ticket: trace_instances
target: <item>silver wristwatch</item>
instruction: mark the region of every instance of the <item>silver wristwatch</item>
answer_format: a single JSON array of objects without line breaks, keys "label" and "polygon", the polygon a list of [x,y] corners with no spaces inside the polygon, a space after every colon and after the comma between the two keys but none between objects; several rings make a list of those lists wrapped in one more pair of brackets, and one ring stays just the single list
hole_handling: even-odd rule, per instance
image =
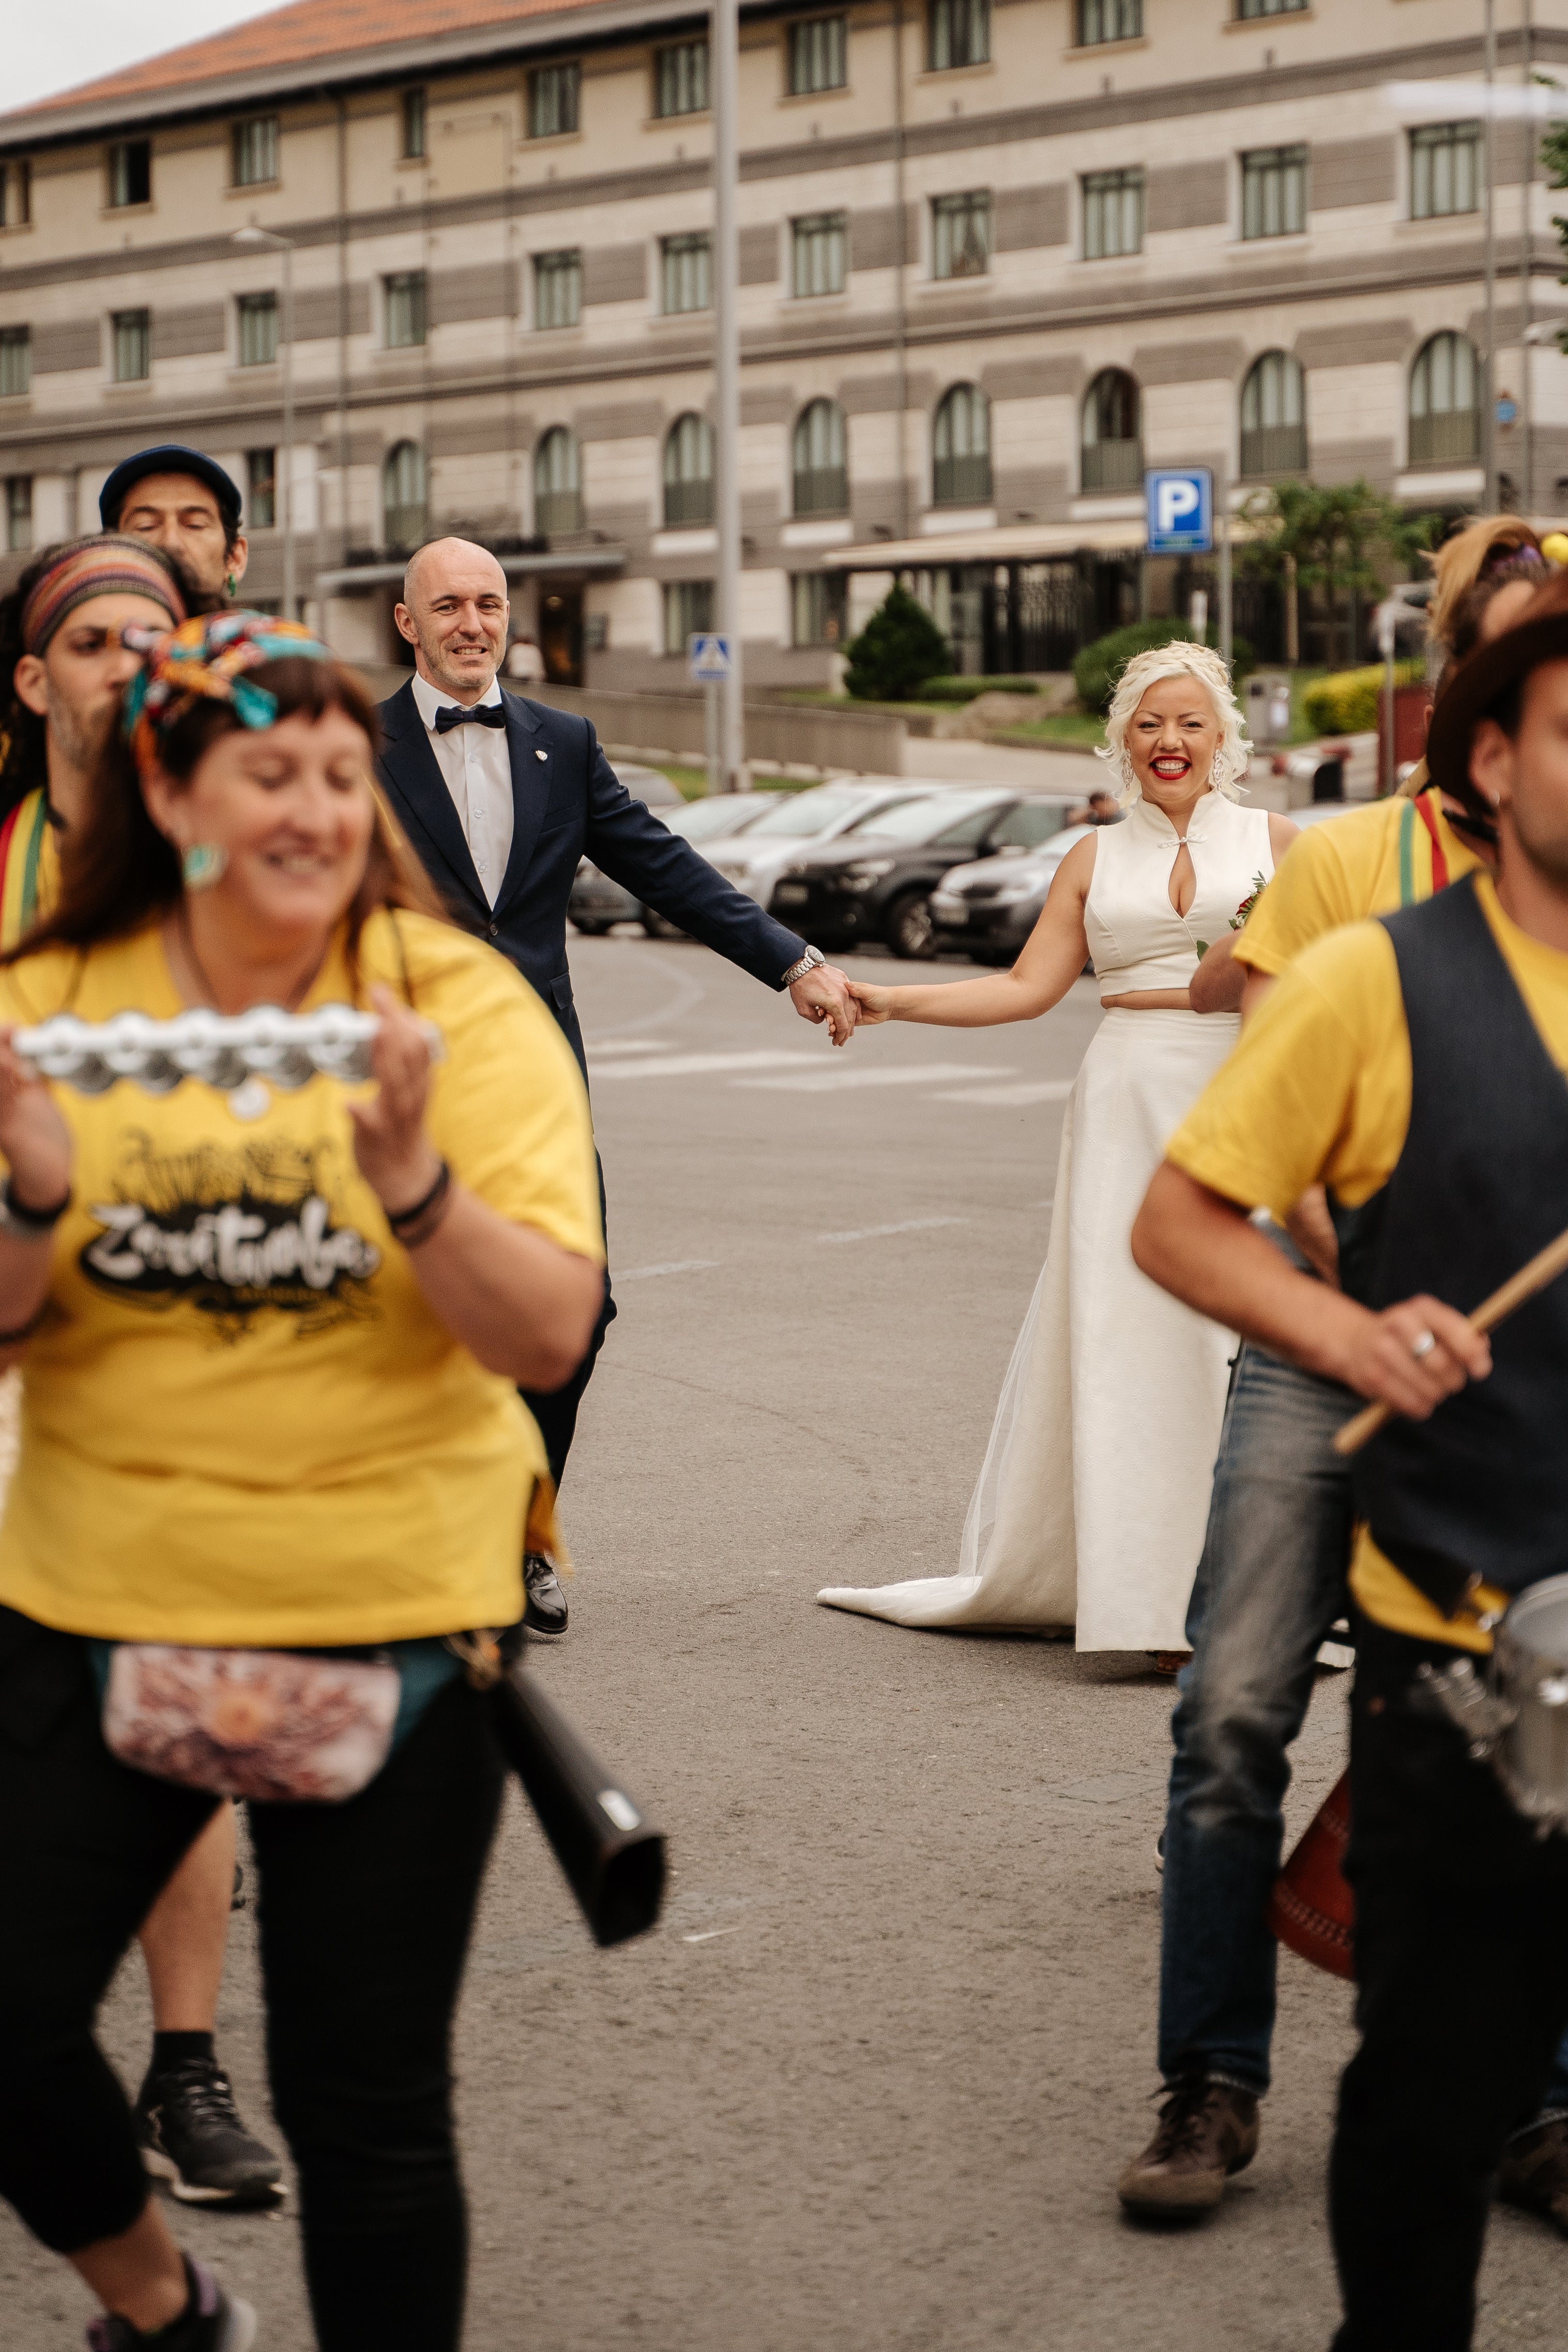
[{"label": "silver wristwatch", "polygon": [[781,986],[789,987],[807,976],[810,971],[825,964],[827,960],[822,951],[812,946],[808,945],[802,957],[781,976]]}]

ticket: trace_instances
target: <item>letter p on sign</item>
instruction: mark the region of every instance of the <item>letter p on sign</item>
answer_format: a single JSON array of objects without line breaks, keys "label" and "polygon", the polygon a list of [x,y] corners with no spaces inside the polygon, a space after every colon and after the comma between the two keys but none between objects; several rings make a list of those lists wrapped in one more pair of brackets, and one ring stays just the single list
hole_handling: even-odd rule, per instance
[{"label": "letter p on sign", "polygon": [[1207,467],[1149,471],[1145,477],[1146,550],[1155,554],[1208,553],[1212,545],[1212,477]]},{"label": "letter p on sign", "polygon": [[1178,529],[1182,519],[1197,513],[1202,502],[1198,485],[1190,478],[1167,476],[1159,480],[1157,487],[1155,530],[1160,536],[1168,535]]}]

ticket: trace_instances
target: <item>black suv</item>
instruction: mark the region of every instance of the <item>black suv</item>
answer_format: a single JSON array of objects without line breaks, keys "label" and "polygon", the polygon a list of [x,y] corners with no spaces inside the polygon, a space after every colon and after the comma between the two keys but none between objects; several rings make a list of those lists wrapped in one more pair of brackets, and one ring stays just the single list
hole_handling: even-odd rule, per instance
[{"label": "black suv", "polygon": [[950,867],[972,863],[1007,848],[1034,848],[1061,829],[1074,803],[1070,799],[956,788],[876,812],[811,855],[787,866],[771,896],[770,911],[825,950],[882,940],[902,959],[927,958],[936,952],[929,895]]}]

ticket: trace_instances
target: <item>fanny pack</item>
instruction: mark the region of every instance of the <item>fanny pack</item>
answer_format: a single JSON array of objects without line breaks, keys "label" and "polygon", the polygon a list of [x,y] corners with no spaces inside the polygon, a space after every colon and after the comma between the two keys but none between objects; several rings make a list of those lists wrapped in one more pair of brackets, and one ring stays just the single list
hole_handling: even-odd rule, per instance
[{"label": "fanny pack", "polygon": [[217,1649],[163,1644],[91,1643],[92,1661],[102,1699],[101,1724],[106,1745],[121,1763],[157,1778],[225,1796],[278,1802],[337,1802],[363,1791],[442,1688],[465,1670],[466,1655],[440,1638],[401,1643],[373,1651],[343,1653]]}]

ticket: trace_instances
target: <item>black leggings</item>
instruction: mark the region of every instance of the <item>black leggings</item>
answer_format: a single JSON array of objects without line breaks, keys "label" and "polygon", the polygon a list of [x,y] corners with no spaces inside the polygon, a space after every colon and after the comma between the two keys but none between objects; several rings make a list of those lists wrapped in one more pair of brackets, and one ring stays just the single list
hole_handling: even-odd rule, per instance
[{"label": "black leggings", "polygon": [[[462,2326],[466,2229],[452,2128],[448,2042],[477,1895],[497,1817],[504,1770],[480,1699],[461,1681],[446,1686],[369,1789],[343,1804],[251,1807],[273,2107],[298,2168],[307,2280],[320,2352],[456,2352]],[[126,1769],[105,1748],[84,1645],[0,1610],[0,2191],[46,2245],[68,2254],[130,2228],[148,2198],[125,2095],[92,2037],[93,2016],[140,1922],[212,1812],[215,1800]]]}]

